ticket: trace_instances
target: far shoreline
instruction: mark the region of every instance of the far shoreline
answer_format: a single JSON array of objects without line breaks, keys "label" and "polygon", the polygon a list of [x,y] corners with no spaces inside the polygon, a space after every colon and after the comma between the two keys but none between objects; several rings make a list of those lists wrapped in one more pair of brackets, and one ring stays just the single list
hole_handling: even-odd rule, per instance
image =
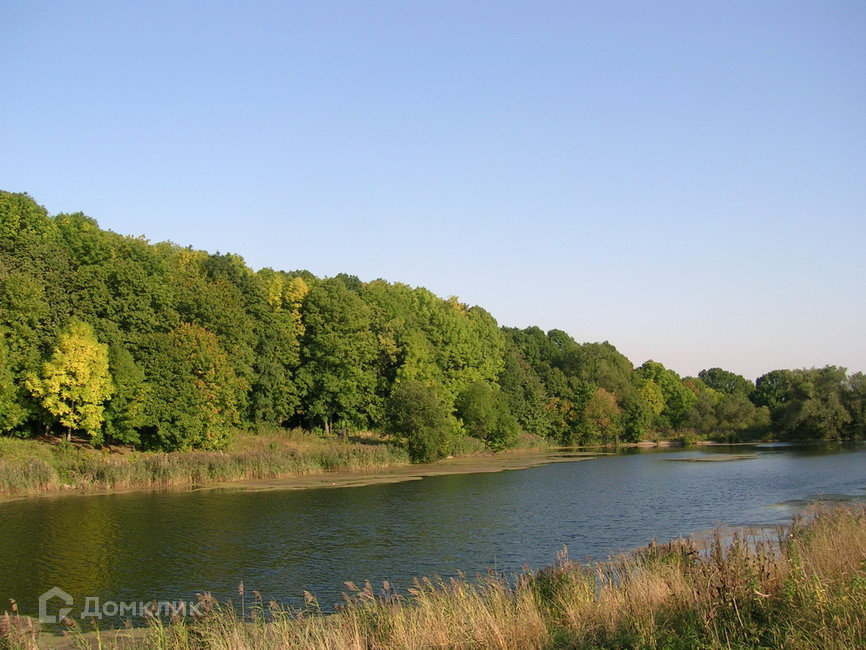
[{"label": "far shoreline", "polygon": [[[526,469],[558,462],[576,462],[613,454],[625,449],[658,450],[735,446],[744,447],[775,442],[771,440],[758,440],[747,442],[720,442],[708,440],[683,441],[663,439],[626,443],[618,445],[578,446],[523,447],[494,453],[490,452],[452,456],[429,463],[414,464],[397,459],[385,460],[382,464],[362,466],[340,466],[332,468],[303,468],[295,472],[287,467],[285,473],[277,471],[274,476],[258,478],[245,477],[233,478],[215,477],[211,480],[195,480],[160,483],[144,483],[114,486],[63,485],[10,494],[0,494],[0,505],[22,499],[126,494],[136,492],[194,492],[216,490],[257,491],[280,490],[297,490],[364,486],[418,480],[431,476],[485,473]],[[167,457],[187,452],[168,452]],[[19,441],[26,446],[36,441]],[[88,454],[97,455],[96,450],[89,450]],[[799,441],[787,441],[797,445]]]},{"label": "far shoreline", "polygon": [[610,455],[610,450],[588,451],[575,448],[554,448],[550,449],[521,449],[489,454],[450,457],[429,463],[404,464],[375,468],[345,468],[298,474],[272,478],[228,480],[200,483],[131,486],[104,489],[72,487],[66,489],[41,491],[28,494],[0,495],[0,505],[11,502],[36,498],[56,498],[86,496],[102,496],[146,492],[257,491],[296,490],[355,487],[411,481],[434,476],[487,473],[528,469],[553,463],[591,460],[603,455]]}]

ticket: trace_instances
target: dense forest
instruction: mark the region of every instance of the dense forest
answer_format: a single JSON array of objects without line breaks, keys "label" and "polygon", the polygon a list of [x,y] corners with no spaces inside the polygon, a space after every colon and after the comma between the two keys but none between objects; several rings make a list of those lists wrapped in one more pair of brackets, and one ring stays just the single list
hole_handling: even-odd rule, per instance
[{"label": "dense forest", "polygon": [[862,438],[866,433],[866,382],[862,373],[848,375],[844,368],[774,370],[753,381],[716,367],[686,378],[652,360],[637,368],[610,343],[578,343],[562,330],[501,328],[486,310],[435,296],[425,289],[379,280],[364,283],[350,274],[321,279],[306,271],[251,270],[238,255],[213,253],[107,232],[82,213],[50,215],[27,194],[0,192],[0,434],[9,436],[74,435],[87,437],[96,446],[112,442],[153,450],[220,449],[236,429],[272,424],[326,432],[376,430],[406,445],[413,460],[429,460],[449,454],[468,435],[497,451],[513,445],[522,430],[564,444],[615,444],[659,436],[710,436],[722,439]]}]

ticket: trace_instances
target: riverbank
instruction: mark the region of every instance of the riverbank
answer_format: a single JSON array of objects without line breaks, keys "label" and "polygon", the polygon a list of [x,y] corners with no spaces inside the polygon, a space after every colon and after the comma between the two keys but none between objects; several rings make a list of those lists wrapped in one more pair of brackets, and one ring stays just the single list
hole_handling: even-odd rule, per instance
[{"label": "riverbank", "polygon": [[155,621],[147,630],[125,630],[96,633],[72,629],[66,638],[38,636],[13,616],[7,620],[8,648],[65,647],[200,649],[308,648],[312,649],[461,647],[533,649],[614,647],[717,648],[741,647],[852,648],[866,644],[866,511],[862,506],[817,510],[780,531],[778,537],[717,534],[703,544],[688,539],[644,547],[628,555],[590,566],[572,561],[563,552],[552,567],[510,578],[491,573],[474,579],[420,579],[405,593],[396,593],[390,584],[357,586],[347,582],[343,608],[335,614],[322,615],[314,596],[308,593],[306,608],[297,610],[266,602],[240,588],[235,607],[214,602],[206,593],[198,602],[203,616],[166,622]]},{"label": "riverbank", "polygon": [[77,492],[85,493],[139,489],[186,487],[235,481],[266,479],[322,473],[331,470],[365,470],[410,465],[405,450],[379,439],[358,437],[353,439],[322,438],[299,430],[285,430],[273,428],[256,433],[237,432],[225,451],[136,452],[122,447],[95,449],[85,444],[68,444],[46,441],[0,438],[0,496],[23,496]]},{"label": "riverbank", "polygon": [[520,469],[553,461],[537,454],[550,449],[542,438],[528,437],[522,441],[521,448],[498,454],[483,453],[483,445],[466,447],[461,456],[423,465],[412,465],[405,450],[373,435],[355,436],[345,439],[318,436],[301,430],[287,430],[272,428],[255,433],[237,432],[226,451],[193,451],[162,453],[138,452],[118,447],[94,449],[84,444],[65,444],[54,441],[23,440],[0,437],[0,501],[23,497],[64,494],[85,494],[160,489],[297,489],[312,487],[340,487],[406,480],[441,474]]}]

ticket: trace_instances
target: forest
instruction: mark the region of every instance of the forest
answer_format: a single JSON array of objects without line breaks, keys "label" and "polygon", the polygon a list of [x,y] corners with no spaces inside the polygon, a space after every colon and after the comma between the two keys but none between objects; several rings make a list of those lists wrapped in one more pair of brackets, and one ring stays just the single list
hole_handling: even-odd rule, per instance
[{"label": "forest", "polygon": [[866,382],[862,373],[835,367],[773,370],[753,381],[721,368],[708,368],[695,377],[683,377],[653,360],[636,367],[610,343],[579,343],[564,331],[501,327],[485,309],[436,296],[426,289],[378,280],[363,282],[351,274],[321,279],[307,271],[251,270],[238,255],[207,252],[108,232],[82,213],[51,215],[27,194],[0,192],[0,435],[27,438],[48,435],[83,437],[94,445],[121,444],[144,450],[222,449],[234,431],[265,424],[333,434],[373,430],[406,447],[413,461],[428,461],[448,455],[468,436],[495,451],[513,446],[522,431],[565,445],[619,444],[661,437],[708,437],[721,440],[863,438],[866,434]]}]

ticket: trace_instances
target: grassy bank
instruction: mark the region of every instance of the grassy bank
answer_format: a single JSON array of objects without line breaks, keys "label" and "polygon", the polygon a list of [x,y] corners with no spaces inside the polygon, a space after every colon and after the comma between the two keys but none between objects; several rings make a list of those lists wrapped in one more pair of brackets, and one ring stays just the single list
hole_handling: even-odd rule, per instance
[{"label": "grassy bank", "polygon": [[[630,555],[592,566],[572,562],[563,554],[552,567],[509,580],[493,574],[473,580],[420,580],[403,596],[386,584],[380,589],[347,583],[346,604],[334,615],[321,614],[312,595],[304,612],[261,601],[256,592],[243,594],[245,616],[202,596],[203,618],[164,624],[156,622],[147,630],[83,634],[73,629],[67,647],[141,648],[242,650],[247,648],[388,649],[450,647],[455,648],[853,648],[866,646],[866,511],[862,508],[823,509],[781,531],[776,539],[717,536],[702,547],[688,540],[648,546]],[[32,648],[36,640],[25,630],[7,634],[7,648]],[[6,627],[15,628],[14,617]]]},{"label": "grassy bank", "polygon": [[[20,496],[83,490],[113,490],[165,488],[250,480],[275,479],[316,475],[331,470],[359,471],[410,466],[408,452],[374,434],[353,435],[348,439],[324,437],[298,429],[286,430],[274,427],[263,427],[256,433],[237,431],[225,451],[138,452],[118,447],[95,449],[86,444],[66,444],[59,441],[24,440],[0,437],[0,496]],[[489,452],[482,441],[467,436],[463,438],[454,453],[462,457],[490,456]],[[552,448],[547,439],[522,433],[512,451],[546,451]]]},{"label": "grassy bank", "polygon": [[290,431],[275,428],[262,430],[257,433],[236,432],[229,448],[224,451],[199,451],[160,453],[136,452],[119,448],[98,450],[84,445],[71,445],[0,437],[0,495],[23,495],[71,490],[101,490],[182,486],[228,481],[276,478],[316,473],[334,469],[367,469],[405,465],[410,462],[404,450],[374,438],[355,438],[348,440],[321,437],[299,430]]}]

